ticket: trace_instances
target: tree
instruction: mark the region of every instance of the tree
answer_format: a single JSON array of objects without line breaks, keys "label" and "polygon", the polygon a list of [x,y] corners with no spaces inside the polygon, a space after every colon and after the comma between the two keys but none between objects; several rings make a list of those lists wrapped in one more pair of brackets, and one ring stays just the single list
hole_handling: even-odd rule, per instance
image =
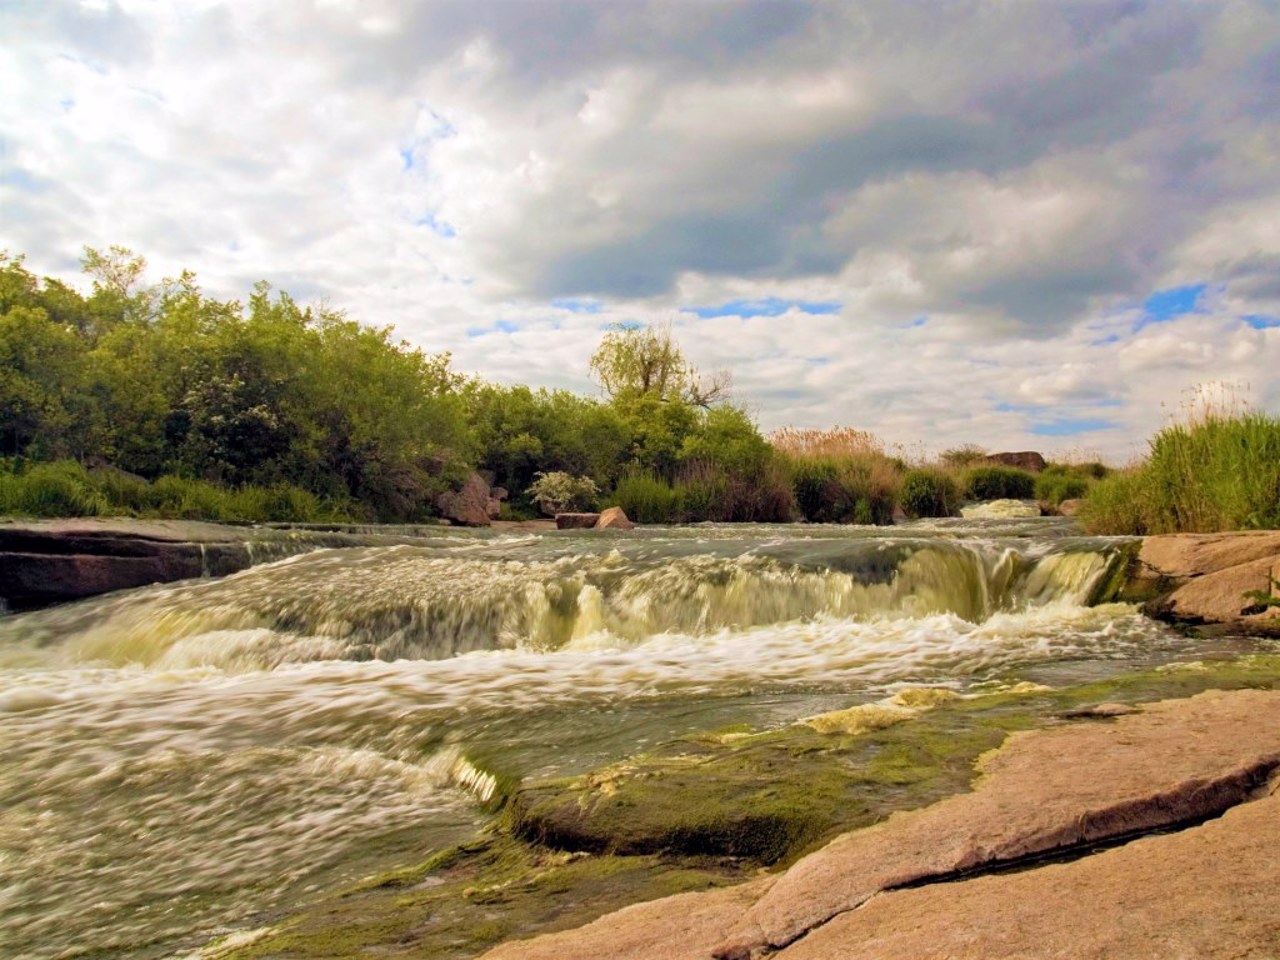
[{"label": "tree", "polygon": [[731,380],[727,371],[719,371],[706,378],[687,362],[673,335],[669,321],[655,326],[631,327],[616,325],[609,330],[590,360],[590,371],[605,393],[613,400],[629,396],[652,395],[664,400],[678,400],[705,408],[728,398]]}]

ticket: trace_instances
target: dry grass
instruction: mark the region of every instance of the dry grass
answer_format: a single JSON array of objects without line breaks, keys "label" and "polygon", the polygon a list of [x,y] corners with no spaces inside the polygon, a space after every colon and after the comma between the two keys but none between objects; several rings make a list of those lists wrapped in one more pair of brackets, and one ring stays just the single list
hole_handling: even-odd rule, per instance
[{"label": "dry grass", "polygon": [[883,442],[873,433],[846,427],[837,427],[829,429],[800,428],[786,427],[771,434],[767,439],[775,449],[793,458],[886,456]]}]

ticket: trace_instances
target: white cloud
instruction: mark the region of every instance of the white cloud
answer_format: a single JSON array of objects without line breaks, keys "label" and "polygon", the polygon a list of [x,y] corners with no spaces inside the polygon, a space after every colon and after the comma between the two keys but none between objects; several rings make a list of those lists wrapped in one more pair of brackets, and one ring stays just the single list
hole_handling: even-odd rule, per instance
[{"label": "white cloud", "polygon": [[[695,363],[734,370],[739,393],[767,425],[850,423],[907,443],[1051,446],[1063,420],[1116,425],[1081,437],[1121,456],[1161,422],[1161,403],[1205,380],[1250,380],[1256,403],[1280,405],[1280,330],[1249,328],[1239,316],[1280,314],[1280,14],[1271,3],[990,5],[944,9],[886,2],[581,3],[205,2],[49,2],[6,6],[0,27],[13,41],[0,49],[0,247],[26,252],[34,269],[67,276],[83,245],[127,244],[148,256],[156,277],[194,267],[210,293],[241,297],[262,276],[305,299],[323,297],[369,323],[390,324],[429,350],[452,349],[459,367],[498,379],[589,389],[585,364],[605,322],[677,319],[677,333]],[[1142,327],[1137,306],[1155,289],[1199,282],[1217,290],[1209,312]],[[840,314],[696,319],[681,307],[767,299],[842,303]],[[598,297],[598,315],[552,308],[553,297]]]}]

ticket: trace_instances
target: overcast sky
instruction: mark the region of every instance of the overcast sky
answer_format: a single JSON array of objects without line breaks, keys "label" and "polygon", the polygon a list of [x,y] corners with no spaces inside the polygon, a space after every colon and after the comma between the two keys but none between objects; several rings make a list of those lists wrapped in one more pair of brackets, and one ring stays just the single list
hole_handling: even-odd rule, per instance
[{"label": "overcast sky", "polygon": [[452,350],[457,368],[495,380],[591,390],[586,361],[608,324],[671,322],[687,354],[699,366],[732,370],[736,396],[766,427],[855,425],[915,451],[973,442],[995,449],[1095,452],[1119,461],[1132,456],[1199,383],[1238,382],[1256,407],[1280,412],[1280,6],[1278,2],[715,2],[505,2],[0,0],[0,248],[27,255],[32,270],[73,280],[82,247],[123,244],[148,257],[153,280],[191,267],[211,295],[244,298],[255,279],[398,332],[429,351]]}]

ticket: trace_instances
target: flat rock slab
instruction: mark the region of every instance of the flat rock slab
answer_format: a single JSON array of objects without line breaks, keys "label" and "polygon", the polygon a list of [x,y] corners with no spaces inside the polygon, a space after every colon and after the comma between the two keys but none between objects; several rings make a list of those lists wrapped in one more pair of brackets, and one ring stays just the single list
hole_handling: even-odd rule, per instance
[{"label": "flat rock slab", "polygon": [[1178,580],[1198,577],[1268,557],[1280,558],[1280,531],[1245,531],[1217,534],[1176,534],[1149,536],[1144,539],[1139,554],[1139,560],[1152,574]]},{"label": "flat rock slab", "polygon": [[[1273,806],[1247,802],[1280,765],[1280,692],[1246,690],[1149,705],[1138,714],[1015,735],[981,764],[982,777],[974,791],[840,837],[738,900],[726,892],[661,900],[604,917],[585,928],[504,946],[486,957],[627,958],[746,958],[770,950],[797,957],[1094,956],[1280,956],[1280,941],[1271,953],[1204,953],[1172,944],[1198,945],[1205,912],[1218,911],[1213,928],[1219,933],[1233,925],[1239,892],[1228,876],[1235,854],[1199,879],[1206,851],[1191,837],[1213,825],[1138,842],[1061,867],[1041,867],[1016,875],[937,884],[994,866],[1205,819],[1242,804],[1237,814],[1217,822],[1214,831],[1233,830],[1231,843],[1256,859],[1249,869],[1274,879],[1280,823],[1261,833],[1270,842],[1253,845],[1249,833]],[[1160,920],[1135,924],[1120,948],[1089,947],[1093,912],[1051,889],[1053,877],[1088,864],[1079,886],[1094,885],[1098,900],[1127,893],[1118,903],[1157,904]],[[1239,926],[1245,940],[1279,931],[1280,889],[1259,879]],[[880,916],[881,902],[900,901],[905,911],[916,910],[914,897],[935,897],[930,906],[873,928],[872,945],[864,952],[858,918]],[[973,891],[968,920],[948,920],[938,905],[961,890]],[[1126,918],[1118,906],[1096,935],[1103,946]],[[1179,908],[1177,885],[1193,887],[1195,910]],[[916,946],[888,941],[879,953],[874,938],[915,935]],[[984,903],[1016,882],[1032,884],[1020,905],[1018,890]],[[1039,916],[1037,923],[1001,919],[1000,909]],[[1037,941],[1035,930],[1058,931],[1058,940]],[[1149,862],[1132,858],[1163,844]],[[937,946],[948,935],[957,939],[955,949]],[[988,945],[970,950],[966,936]]]}]

